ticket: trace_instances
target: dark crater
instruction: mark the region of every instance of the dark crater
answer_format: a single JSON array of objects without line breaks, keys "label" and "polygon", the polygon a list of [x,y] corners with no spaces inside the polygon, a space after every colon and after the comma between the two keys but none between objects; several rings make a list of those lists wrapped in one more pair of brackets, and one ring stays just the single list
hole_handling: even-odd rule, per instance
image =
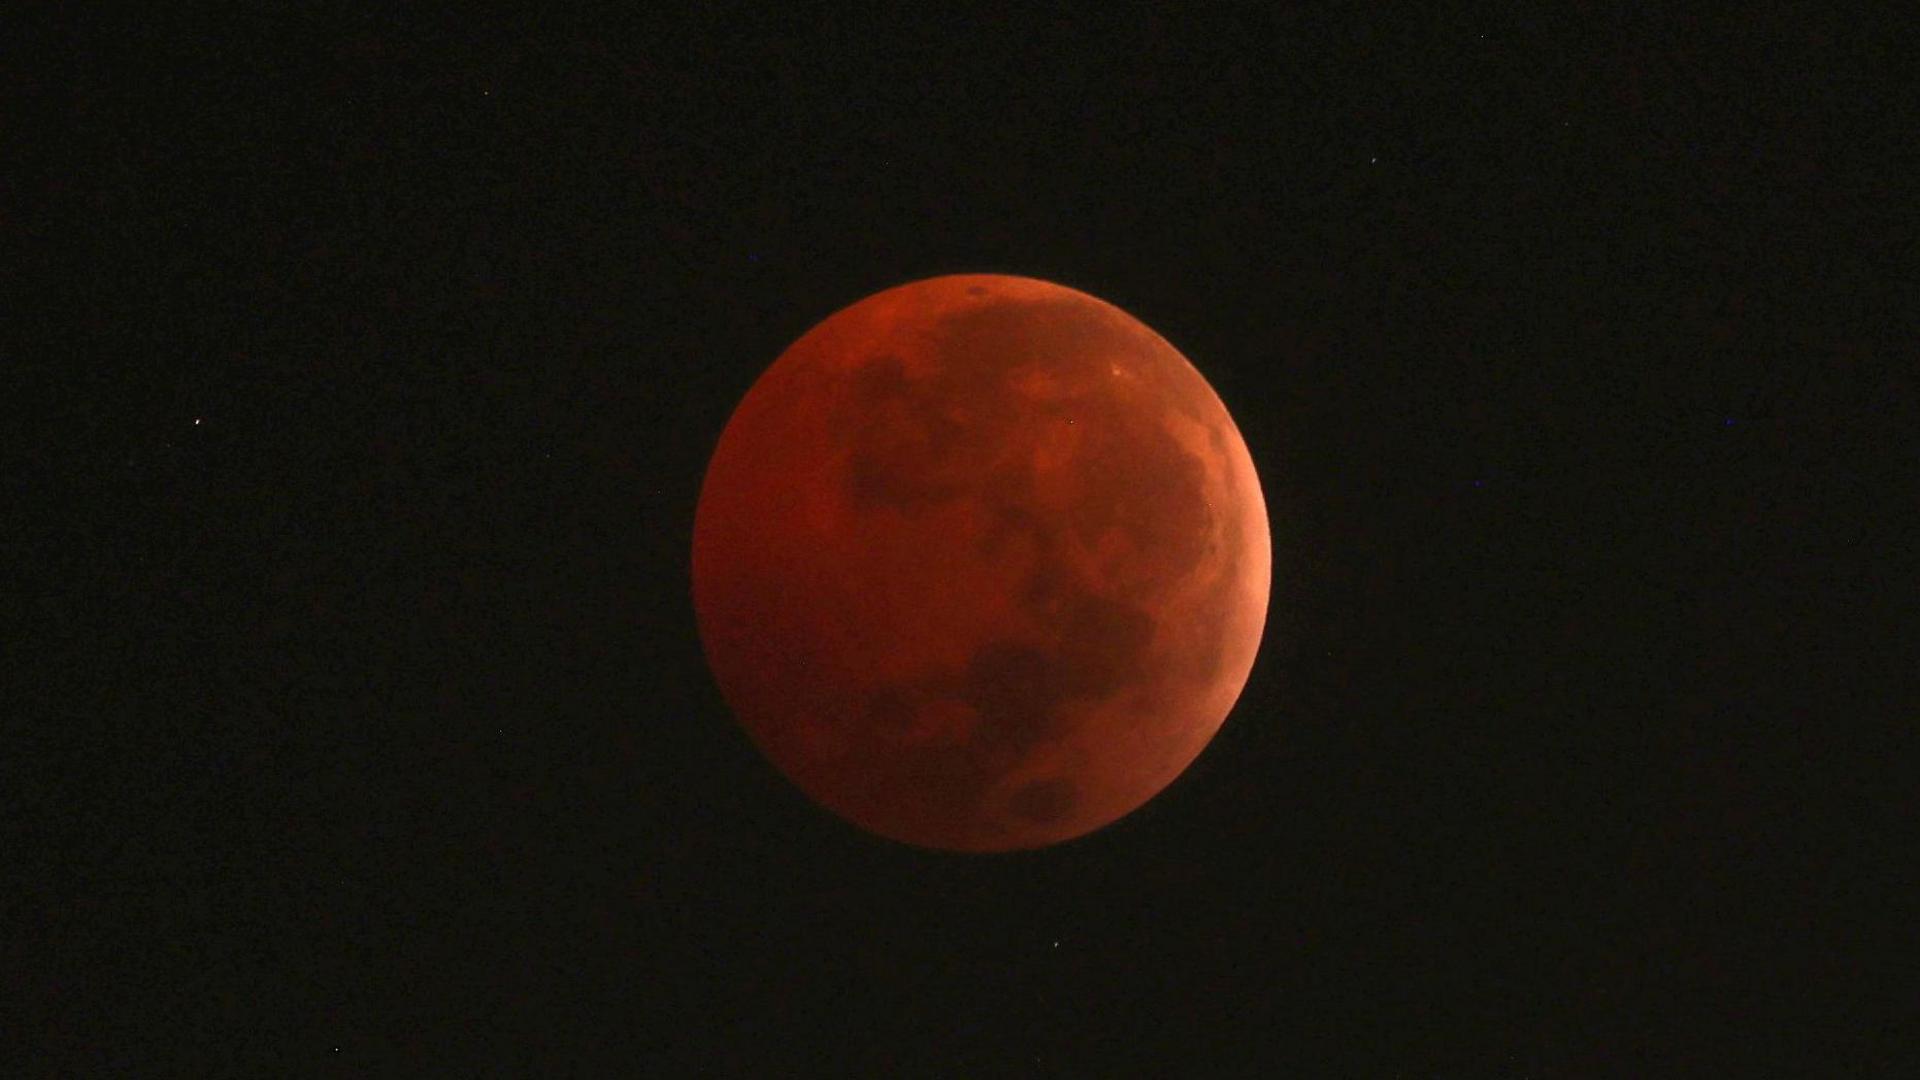
[{"label": "dark crater", "polygon": [[866,706],[866,719],[873,729],[888,735],[901,735],[913,729],[917,707],[905,688],[897,685],[884,685],[869,696]]},{"label": "dark crater", "polygon": [[1012,794],[1008,804],[1013,814],[1026,821],[1037,824],[1046,824],[1060,820],[1071,812],[1076,802],[1076,790],[1071,782],[1062,778],[1050,778],[1027,783]]},{"label": "dark crater", "polygon": [[853,447],[847,481],[853,501],[861,507],[887,507],[910,512],[959,496],[973,485],[971,461],[979,455],[978,435],[953,418],[946,406],[948,397],[938,379],[918,380],[909,377],[900,358],[883,355],[860,367],[853,373],[847,406],[838,423]]},{"label": "dark crater", "polygon": [[1021,753],[1058,735],[1057,706],[1071,696],[1070,673],[1055,655],[1037,648],[998,641],[983,647],[973,655],[958,696],[979,711],[981,719],[980,740]]}]

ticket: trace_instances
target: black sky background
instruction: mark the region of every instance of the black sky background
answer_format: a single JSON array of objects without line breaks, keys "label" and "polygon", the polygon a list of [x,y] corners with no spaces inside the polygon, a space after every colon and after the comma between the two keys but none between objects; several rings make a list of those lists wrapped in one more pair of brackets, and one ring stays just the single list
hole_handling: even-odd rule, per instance
[{"label": "black sky background", "polygon": [[[87,508],[22,541],[52,562],[19,609],[50,656],[19,697],[56,732],[13,759],[16,944],[9,951],[21,1075],[79,1068],[182,1075],[984,1075],[1711,1075],[1756,1060],[1774,1075],[1903,1073],[1876,1011],[1901,999],[1865,969],[1894,946],[1866,927],[1910,883],[1892,836],[1907,785],[1880,778],[1908,739],[1850,733],[1892,710],[1911,659],[1872,642],[1911,602],[1912,227],[1911,177],[1894,166],[1916,118],[1892,48],[1869,20],[1749,14],[1736,24],[1326,8],[1239,21],[1034,15],[987,23],[765,14],[739,6],[700,19],[607,21],[250,17],[86,35],[46,25],[10,35],[23,109],[7,225],[17,278],[57,286],[12,319],[44,343],[12,369],[62,403],[44,417],[83,453],[17,456],[15,494],[81,490]],[[920,852],[870,838],[807,804],[735,729],[703,665],[687,595],[689,532],[703,468],[734,403],[789,342],[831,312],[890,284],[959,270],[1029,274],[1091,292],[1140,317],[1192,358],[1233,412],[1261,473],[1274,529],[1275,585],[1264,648],[1240,704],[1204,758],[1165,794],[1114,827],[1057,849],[982,859]]]}]

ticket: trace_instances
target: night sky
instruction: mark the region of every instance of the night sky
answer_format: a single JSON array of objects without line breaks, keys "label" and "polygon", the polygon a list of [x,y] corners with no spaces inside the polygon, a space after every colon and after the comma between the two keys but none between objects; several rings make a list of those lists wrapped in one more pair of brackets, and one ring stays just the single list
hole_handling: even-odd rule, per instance
[{"label": "night sky", "polygon": [[[1871,20],[1750,15],[1736,23],[1409,13],[1384,4],[1245,20],[763,16],[755,4],[693,20],[320,22],[294,16],[10,34],[40,114],[17,119],[9,259],[60,297],[9,317],[50,346],[17,370],[64,401],[42,421],[85,450],[14,457],[17,493],[82,489],[87,508],[38,534],[53,570],[24,612],[54,656],[19,699],[61,733],[13,763],[15,905],[51,965],[10,961],[17,1071],[145,1075],[1711,1075],[1756,1061],[1782,1074],[1904,1072],[1867,1015],[1890,1000],[1861,967],[1892,947],[1862,930],[1899,881],[1891,830],[1909,786],[1878,779],[1901,741],[1840,733],[1891,708],[1912,657],[1871,643],[1912,602],[1913,347],[1912,176],[1893,167],[1918,115]],[[885,286],[963,270],[1027,274],[1093,293],[1143,320],[1187,355],[1228,405],[1260,470],[1273,527],[1274,587],[1263,649],[1239,704],[1206,754],[1163,795],[1113,827],[1055,849],[983,858],[924,852],[869,837],[805,801],[735,727],[703,662],[689,598],[690,530],[703,469],[734,404],[788,343],[830,313]]]}]

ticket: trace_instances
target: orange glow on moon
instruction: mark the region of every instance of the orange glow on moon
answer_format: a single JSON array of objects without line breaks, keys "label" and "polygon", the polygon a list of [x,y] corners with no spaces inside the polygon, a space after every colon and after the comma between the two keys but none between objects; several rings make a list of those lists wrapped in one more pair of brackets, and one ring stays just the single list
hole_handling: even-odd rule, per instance
[{"label": "orange glow on moon", "polygon": [[1270,589],[1270,542],[1264,501],[1248,449],[1219,398],[1182,354],[1130,315],[1087,294],[1030,278],[956,274],[890,288],[837,312],[796,341],[751,388],[726,425],[706,475],[695,519],[692,592],[702,643],[724,697],[763,754],[818,804],[881,836],[938,850],[995,851],[1046,846],[1099,829],[1143,805],[1187,768],[1216,733],[1242,690],[1259,646]]}]

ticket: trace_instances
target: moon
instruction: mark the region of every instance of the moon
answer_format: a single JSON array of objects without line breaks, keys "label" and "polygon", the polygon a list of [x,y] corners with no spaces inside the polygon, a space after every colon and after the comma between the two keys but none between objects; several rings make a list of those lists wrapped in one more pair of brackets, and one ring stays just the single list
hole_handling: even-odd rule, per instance
[{"label": "moon", "polygon": [[1264,499],[1246,444],[1219,397],[1180,351],[1119,308],[1071,288],[1021,276],[940,276],[881,291],[835,313],[794,342],[747,392],[722,432],[702,485],[692,539],[692,595],[701,642],[722,695],[757,748],[814,802],[876,835],[927,848],[975,853],[1036,848],[1079,837],[1128,815],[1179,777],[1213,738],[1241,693],[1259,648],[1270,588],[1270,539]]}]

